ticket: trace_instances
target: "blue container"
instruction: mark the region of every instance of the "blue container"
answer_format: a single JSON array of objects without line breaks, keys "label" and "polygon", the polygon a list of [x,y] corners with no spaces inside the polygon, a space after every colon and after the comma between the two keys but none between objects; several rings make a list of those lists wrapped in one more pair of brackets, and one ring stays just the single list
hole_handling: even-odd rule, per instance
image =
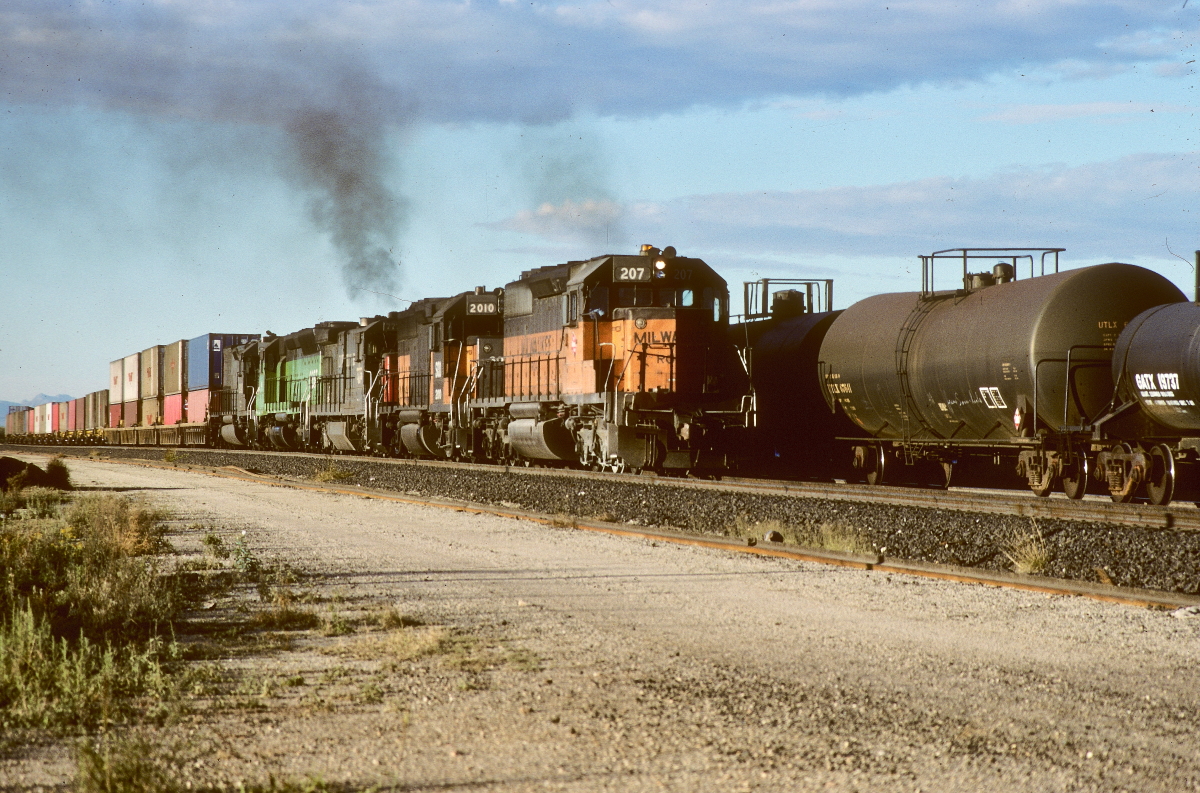
[{"label": "blue container", "polygon": [[211,389],[223,388],[223,371],[222,352],[225,347],[241,345],[260,338],[258,334],[206,334],[190,340],[187,343],[188,391]]}]

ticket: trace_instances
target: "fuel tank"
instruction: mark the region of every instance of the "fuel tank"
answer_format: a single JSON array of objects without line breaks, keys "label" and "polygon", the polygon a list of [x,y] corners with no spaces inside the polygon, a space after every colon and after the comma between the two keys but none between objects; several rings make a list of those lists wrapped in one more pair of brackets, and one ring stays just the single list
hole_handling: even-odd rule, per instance
[{"label": "fuel tank", "polygon": [[1118,393],[1124,403],[1136,401],[1150,418],[1166,427],[1186,435],[1200,434],[1200,333],[1200,305],[1189,302],[1175,302],[1146,310],[1132,320],[1118,338],[1112,360],[1112,376],[1118,384]]},{"label": "fuel tank", "polygon": [[1186,300],[1181,291],[1163,276],[1131,264],[1111,263],[956,292],[882,294],[850,306],[833,322],[822,343],[818,365],[827,405],[836,406],[870,436],[893,439],[999,440],[1090,423],[1102,413],[1113,397],[1112,351],[1120,333],[1133,318],[1152,307]]}]

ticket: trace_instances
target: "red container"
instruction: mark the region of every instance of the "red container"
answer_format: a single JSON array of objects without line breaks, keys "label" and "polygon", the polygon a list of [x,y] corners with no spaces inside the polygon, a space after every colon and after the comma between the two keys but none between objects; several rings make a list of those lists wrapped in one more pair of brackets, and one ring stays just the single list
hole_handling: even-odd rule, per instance
[{"label": "red container", "polygon": [[123,426],[128,428],[137,426],[139,424],[140,402],[137,400],[123,403]]},{"label": "red container", "polygon": [[203,422],[207,420],[209,396],[210,391],[206,389],[190,391],[186,396],[187,423],[193,423]]},{"label": "red container", "polygon": [[121,426],[123,419],[123,407],[120,402],[115,404],[110,404],[108,408],[108,420],[107,427],[116,428]]},{"label": "red container", "polygon": [[48,408],[49,425],[46,431],[51,433],[60,431],[60,403],[54,403],[49,403]]},{"label": "red container", "polygon": [[185,396],[179,392],[175,394],[167,395],[164,400],[163,413],[163,424],[169,426],[184,422],[184,402]]}]

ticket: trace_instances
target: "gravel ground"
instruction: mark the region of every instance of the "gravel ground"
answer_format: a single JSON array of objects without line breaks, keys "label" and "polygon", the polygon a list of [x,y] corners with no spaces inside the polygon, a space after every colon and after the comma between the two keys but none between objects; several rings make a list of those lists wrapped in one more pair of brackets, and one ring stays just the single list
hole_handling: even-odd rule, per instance
[{"label": "gravel ground", "polygon": [[[484,472],[402,464],[349,457],[314,458],[294,455],[233,453],[177,450],[177,463],[210,466],[233,465],[268,474],[307,478],[330,464],[349,475],[344,483],[489,504],[517,504],[527,509],[728,536],[737,523],[772,521],[807,532],[828,522],[846,527],[871,547],[884,550],[889,557],[997,570],[1013,568],[1005,552],[1017,538],[1040,532],[1050,559],[1044,574],[1063,578],[1194,594],[1200,593],[1200,533],[1165,529],[1149,529],[1057,520],[1031,520],[1022,517],[770,495],[701,491],[654,479],[644,484],[613,483],[585,485],[576,477],[530,476],[501,470]],[[105,447],[101,453],[112,458],[163,460],[164,450]]]},{"label": "gravel ground", "polygon": [[[603,790],[1172,791],[1200,789],[1200,619],[1091,601],[961,585],[617,538],[483,515],[213,478],[197,473],[71,461],[76,483],[143,493],[175,509],[181,526],[197,521],[246,534],[252,548],[265,559],[283,559],[318,576],[314,583],[354,603],[387,602],[488,647],[536,659],[536,663],[456,664],[439,657],[397,666],[345,661],[364,637],[310,638],[261,658],[239,662],[264,679],[293,675],[325,683],[264,707],[217,710],[167,732],[211,751],[194,769],[198,782],[317,775],[355,790]],[[67,749],[42,747],[0,762],[0,787],[63,783]],[[380,696],[354,696],[343,688],[375,684]],[[599,482],[591,486],[598,504],[611,505]]]}]

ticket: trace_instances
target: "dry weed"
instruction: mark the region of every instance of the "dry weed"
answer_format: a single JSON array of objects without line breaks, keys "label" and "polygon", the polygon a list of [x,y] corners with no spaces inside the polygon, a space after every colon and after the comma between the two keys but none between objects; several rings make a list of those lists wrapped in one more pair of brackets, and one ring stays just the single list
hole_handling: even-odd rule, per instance
[{"label": "dry weed", "polygon": [[1040,574],[1046,570],[1050,561],[1050,554],[1043,535],[1035,520],[1031,519],[1029,531],[1015,531],[1006,544],[1003,550],[1004,554],[1012,564],[1014,572],[1025,574]]},{"label": "dry weed", "polygon": [[331,464],[327,467],[315,472],[313,477],[315,481],[324,483],[344,481],[353,477],[354,473],[337,467]]}]

